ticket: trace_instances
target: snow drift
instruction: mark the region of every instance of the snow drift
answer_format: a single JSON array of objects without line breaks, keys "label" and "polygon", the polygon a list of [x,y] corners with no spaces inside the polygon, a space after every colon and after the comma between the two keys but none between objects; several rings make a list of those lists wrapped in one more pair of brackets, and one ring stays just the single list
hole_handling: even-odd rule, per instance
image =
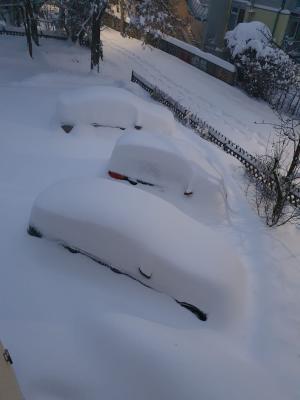
[{"label": "snow drift", "polygon": [[148,285],[177,299],[192,304],[207,313],[212,323],[216,324],[234,319],[239,316],[243,308],[245,288],[245,275],[243,267],[228,244],[218,232],[196,222],[165,201],[141,190],[106,179],[95,178],[93,179],[76,179],[60,182],[41,193],[32,209],[29,226],[48,238],[76,249],[137,279]]},{"label": "snow drift", "polygon": [[60,96],[57,106],[59,122],[63,125],[90,124],[122,128],[131,128],[148,129],[169,134],[173,134],[176,126],[173,114],[165,108],[159,105],[146,101],[130,92],[121,88],[105,86],[94,86],[67,92]]}]

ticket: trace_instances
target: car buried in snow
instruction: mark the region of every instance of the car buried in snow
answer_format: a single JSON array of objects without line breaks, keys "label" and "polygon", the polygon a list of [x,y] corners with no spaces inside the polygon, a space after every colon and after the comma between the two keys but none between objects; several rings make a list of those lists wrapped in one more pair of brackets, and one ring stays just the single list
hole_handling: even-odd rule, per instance
[{"label": "car buried in snow", "polygon": [[68,133],[77,125],[91,125],[97,127],[107,127],[118,128],[122,130],[128,129],[145,130],[149,129],[166,133],[164,134],[173,135],[176,130],[176,125],[173,114],[166,108],[151,102],[145,100],[137,96],[128,90],[121,88],[107,86],[87,87],[66,92],[59,97],[57,105],[57,117],[62,128]]},{"label": "car buried in snow", "polygon": [[193,193],[192,185],[194,174],[193,164],[184,156],[177,144],[175,139],[158,133],[129,131],[120,137],[113,150],[108,167],[108,173],[111,178],[120,180],[124,180],[134,185],[139,183],[149,186],[154,186],[166,190],[174,190],[189,196]]},{"label": "car buried in snow", "polygon": [[67,248],[73,253],[81,253],[116,272],[127,275],[152,288],[168,295],[184,306],[197,313],[199,318],[205,320],[207,315],[212,326],[235,320],[242,313],[244,300],[245,284],[245,271],[240,261],[235,255],[235,251],[217,231],[192,219],[170,203],[135,186],[125,185],[113,180],[100,178],[63,180],[40,193],[33,206],[27,232],[33,236],[48,238]]}]

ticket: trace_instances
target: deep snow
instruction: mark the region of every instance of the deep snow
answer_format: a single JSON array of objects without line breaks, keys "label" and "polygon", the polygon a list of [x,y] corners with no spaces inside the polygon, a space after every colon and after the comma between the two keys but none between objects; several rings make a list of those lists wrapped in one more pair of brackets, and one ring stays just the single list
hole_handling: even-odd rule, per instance
[{"label": "deep snow", "polygon": [[[186,205],[187,198],[175,205],[192,217],[201,221],[226,237],[246,271],[245,310],[239,324],[218,330],[199,320],[168,297],[146,288],[131,279],[113,273],[81,255],[73,255],[51,242],[30,237],[25,233],[32,205],[39,192],[63,178],[107,176],[108,160],[121,130],[77,126],[68,136],[61,130],[56,111],[57,101],[64,91],[97,84],[124,87],[147,99],[142,90],[129,82],[132,67],[186,105],[190,106],[213,126],[251,151],[260,151],[269,134],[269,127],[252,124],[263,119],[271,121],[274,117],[267,105],[250,99],[241,92],[158,50],[143,49],[137,41],[124,39],[108,29],[104,33],[105,59],[100,76],[88,73],[89,61],[87,51],[65,43],[44,41],[33,60],[28,59],[23,38],[0,37],[0,176],[1,264],[0,319],[1,339],[10,350],[21,386],[26,397],[33,400],[42,399],[97,399],[101,396],[107,399],[196,399],[200,397],[216,399],[242,399],[265,398],[296,400],[299,395],[300,349],[299,345],[300,315],[299,231],[293,225],[279,230],[267,230],[258,219],[246,200],[243,174],[238,163],[187,129],[180,129],[177,135],[194,147],[194,157],[204,171],[210,170],[218,183],[226,189],[226,214],[216,220],[212,215],[214,209],[207,198]],[[207,250],[218,251],[211,241]]]}]

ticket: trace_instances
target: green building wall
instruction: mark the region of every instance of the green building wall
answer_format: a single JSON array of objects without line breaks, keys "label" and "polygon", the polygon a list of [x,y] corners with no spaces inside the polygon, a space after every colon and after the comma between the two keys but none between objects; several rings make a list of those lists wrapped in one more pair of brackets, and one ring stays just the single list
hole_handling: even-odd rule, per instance
[{"label": "green building wall", "polygon": [[278,13],[273,11],[260,8],[254,8],[250,14],[248,9],[245,16],[245,21],[249,22],[250,21],[258,21],[262,22],[268,26],[273,35],[274,39],[278,45],[281,45],[285,36],[290,17],[290,13],[285,11]]}]

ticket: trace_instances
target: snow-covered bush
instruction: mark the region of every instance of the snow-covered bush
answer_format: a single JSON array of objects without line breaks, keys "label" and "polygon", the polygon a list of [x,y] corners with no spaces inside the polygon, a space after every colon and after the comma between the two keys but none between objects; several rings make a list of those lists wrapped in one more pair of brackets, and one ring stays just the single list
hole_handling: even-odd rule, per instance
[{"label": "snow-covered bush", "polygon": [[238,76],[242,86],[250,95],[269,100],[274,92],[281,90],[287,90],[295,80],[296,74],[296,67],[294,63],[285,52],[276,46],[272,40],[272,35],[268,27],[260,22],[255,21],[248,23],[239,23],[234,30],[227,32],[225,39],[232,58],[238,70]]}]

